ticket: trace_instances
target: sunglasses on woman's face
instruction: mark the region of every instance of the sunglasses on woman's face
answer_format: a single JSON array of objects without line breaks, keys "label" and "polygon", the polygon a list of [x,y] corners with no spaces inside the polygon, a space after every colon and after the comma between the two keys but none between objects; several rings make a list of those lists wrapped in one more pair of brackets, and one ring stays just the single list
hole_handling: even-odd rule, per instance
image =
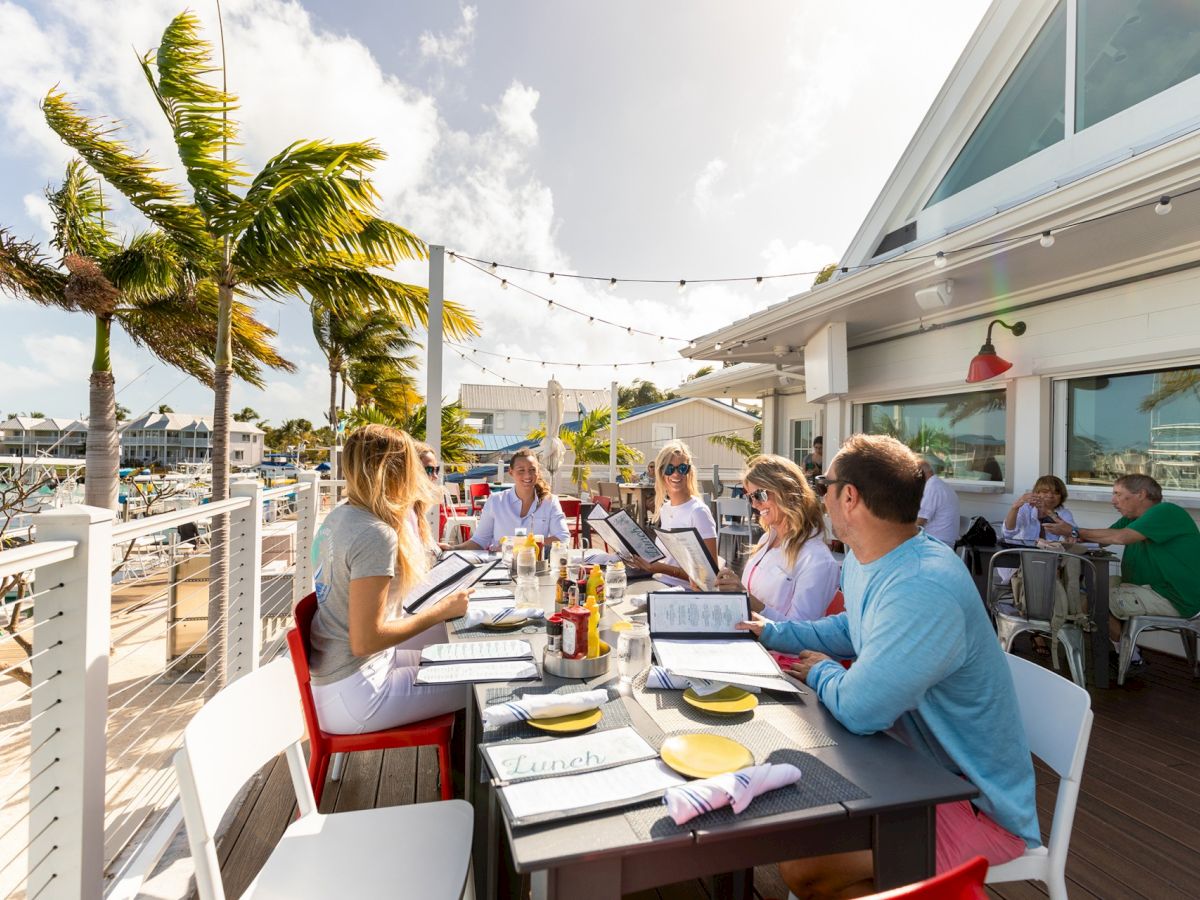
[{"label": "sunglasses on woman's face", "polygon": [[663,475],[668,477],[677,472],[682,475],[687,475],[693,466],[685,462],[681,464],[667,464],[662,469]]},{"label": "sunglasses on woman's face", "polygon": [[769,498],[769,492],[765,489],[757,489],[757,490],[747,493],[747,497],[751,500],[758,503],[765,503]]},{"label": "sunglasses on woman's face", "polygon": [[434,465],[435,466],[425,465],[424,468],[427,475],[431,477],[440,473],[440,466]]}]

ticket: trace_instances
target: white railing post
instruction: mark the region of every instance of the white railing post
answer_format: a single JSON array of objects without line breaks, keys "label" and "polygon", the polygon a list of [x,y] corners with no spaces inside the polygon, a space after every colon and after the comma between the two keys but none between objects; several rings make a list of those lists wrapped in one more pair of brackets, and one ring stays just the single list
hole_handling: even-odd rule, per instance
[{"label": "white railing post", "polygon": [[258,667],[261,648],[261,589],[263,514],[263,487],[257,480],[243,480],[232,483],[231,498],[249,498],[249,505],[229,513],[230,545],[230,587],[226,633],[227,685]]},{"label": "white railing post", "polygon": [[298,472],[298,488],[307,484],[308,490],[297,490],[296,499],[296,561],[293,579],[293,609],[313,588],[314,569],[311,554],[315,537],[320,499],[320,473],[313,471]]},{"label": "white railing post", "polygon": [[106,737],[111,603],[112,511],[78,505],[37,515],[38,542],[73,541],[78,545],[71,559],[45,566],[37,572],[37,597],[33,610],[35,623],[32,668],[30,791],[31,812],[27,896],[99,900],[103,892]]}]

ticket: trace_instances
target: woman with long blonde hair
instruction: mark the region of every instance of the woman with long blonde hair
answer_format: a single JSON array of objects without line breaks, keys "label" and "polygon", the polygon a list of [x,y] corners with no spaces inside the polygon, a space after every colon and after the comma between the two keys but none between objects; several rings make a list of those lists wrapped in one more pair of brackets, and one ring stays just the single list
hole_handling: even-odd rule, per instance
[{"label": "woman with long blonde hair", "polygon": [[316,537],[313,550],[318,608],[311,627],[313,693],[322,727],[332,733],[357,733],[394,727],[463,708],[467,694],[462,686],[413,687],[420,658],[420,650],[398,645],[425,643],[437,634],[428,630],[466,613],[469,593],[460,591],[411,614],[398,617],[399,599],[420,582],[430,565],[430,535],[425,513],[438,502],[437,486],[426,476],[413,441],[404,431],[380,425],[369,425],[352,432],[344,445],[343,464],[347,485],[347,500],[330,511]]},{"label": "woman with long blonde hair", "polygon": [[751,458],[742,479],[746,494],[758,515],[764,534],[744,568],[741,579],[729,568],[718,573],[717,585],[719,590],[748,592],[753,611],[771,620],[810,620],[821,618],[838,588],[840,567],[824,540],[825,530],[821,505],[801,469],[791,460],[775,455],[761,455]]},{"label": "woman with long blonde hair", "polygon": [[[663,445],[652,465],[656,485],[654,517],[659,527],[665,530],[688,527],[695,528],[711,555],[713,560],[717,560],[716,524],[711,512],[700,496],[694,462],[689,448],[683,441],[673,440]],[[636,556],[632,564],[645,571],[662,576],[661,580],[674,584],[688,585],[688,574],[669,553],[663,560],[654,563]]]}]

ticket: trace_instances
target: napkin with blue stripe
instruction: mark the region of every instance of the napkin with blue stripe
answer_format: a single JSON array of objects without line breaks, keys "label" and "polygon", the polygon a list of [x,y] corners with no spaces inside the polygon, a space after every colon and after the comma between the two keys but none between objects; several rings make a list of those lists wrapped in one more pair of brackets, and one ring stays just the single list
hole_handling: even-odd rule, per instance
[{"label": "napkin with blue stripe", "polygon": [[488,609],[470,608],[465,616],[466,627],[475,627],[483,624],[502,625],[527,619],[534,620],[542,619],[545,615],[544,609],[529,607],[505,607],[497,609]]},{"label": "napkin with blue stripe", "polygon": [[[704,697],[718,692],[729,686],[729,682],[723,682],[675,675],[666,668],[659,665],[652,665],[648,673],[645,688],[653,690],[685,690],[690,687],[697,696]],[[742,689],[752,693],[759,693],[759,687],[738,685]]]},{"label": "napkin with blue stripe", "polygon": [[609,700],[608,692],[603,689],[566,694],[530,694],[520,699],[488,706],[482,712],[484,728],[492,728],[516,722],[558,717],[599,708]]},{"label": "napkin with blue stripe", "polygon": [[796,783],[801,777],[801,771],[794,765],[782,763],[758,765],[669,788],[664,795],[664,802],[671,817],[677,825],[682,825],[700,815],[729,805],[736,815],[748,807],[753,799],[761,794]]}]

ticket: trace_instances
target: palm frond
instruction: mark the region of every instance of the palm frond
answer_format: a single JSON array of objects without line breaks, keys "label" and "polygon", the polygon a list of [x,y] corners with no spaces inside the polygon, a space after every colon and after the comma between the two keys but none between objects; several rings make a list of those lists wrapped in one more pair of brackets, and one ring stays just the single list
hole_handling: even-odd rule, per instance
[{"label": "palm frond", "polygon": [[49,263],[36,244],[16,239],[6,228],[0,227],[0,291],[44,305],[70,310],[76,309],[67,299],[65,293],[67,275]]},{"label": "palm frond", "polygon": [[110,210],[104,203],[98,179],[90,175],[82,160],[74,159],[68,162],[63,183],[57,190],[47,190],[45,195],[54,216],[53,235],[50,244],[64,255],[73,254],[99,259],[111,253],[117,247],[104,224],[104,214]]},{"label": "palm frond", "polygon": [[226,148],[236,140],[236,127],[228,115],[236,106],[236,98],[206,81],[206,77],[221,71],[212,65],[212,48],[200,35],[200,21],[193,13],[184,12],[174,18],[164,32],[157,52],[148,53],[142,60],[143,71],[172,129],[177,149],[193,191],[194,201],[211,221],[232,221],[241,201],[233,189],[248,175],[237,161],[226,158]]},{"label": "palm frond", "polygon": [[126,301],[135,304],[149,299],[179,294],[183,286],[186,270],[174,243],[161,232],[151,231],[135,235],[126,246],[102,261],[102,267],[110,280],[122,293]]},{"label": "palm frond", "polygon": [[117,126],[106,127],[80,113],[61,90],[52,89],[43,100],[42,109],[49,126],[99,174],[125,196],[133,206],[171,237],[187,255],[194,259],[211,259],[215,247],[200,210],[185,198],[180,188],[157,177],[164,170],[151,164],[144,155],[136,155],[122,142],[111,137]]},{"label": "palm frond", "polygon": [[753,439],[730,433],[726,434],[710,435],[707,440],[714,445],[723,447],[737,453],[747,460],[761,453],[761,442]]}]

